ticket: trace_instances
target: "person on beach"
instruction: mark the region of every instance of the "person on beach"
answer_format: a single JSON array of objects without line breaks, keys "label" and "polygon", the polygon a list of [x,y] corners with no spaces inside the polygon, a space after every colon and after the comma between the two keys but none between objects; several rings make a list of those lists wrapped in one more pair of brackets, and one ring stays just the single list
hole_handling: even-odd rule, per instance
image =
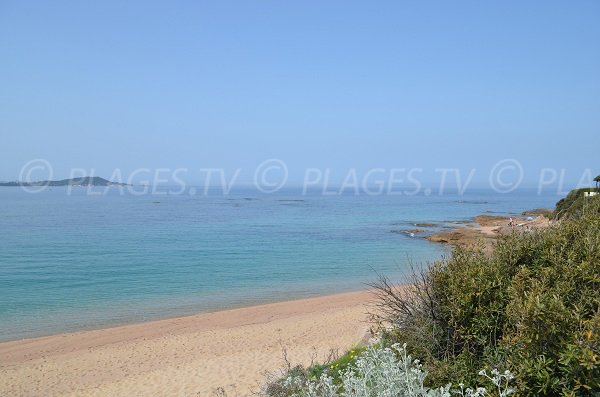
[{"label": "person on beach", "polygon": [[510,216],[508,225],[511,227],[515,226],[514,225],[514,222],[512,216],[511,218]]}]

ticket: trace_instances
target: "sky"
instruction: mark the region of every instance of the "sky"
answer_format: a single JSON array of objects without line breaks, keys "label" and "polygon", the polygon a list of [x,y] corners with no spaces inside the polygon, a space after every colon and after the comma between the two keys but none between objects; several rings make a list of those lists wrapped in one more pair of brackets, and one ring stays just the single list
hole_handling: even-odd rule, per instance
[{"label": "sky", "polygon": [[372,168],[421,168],[425,179],[434,177],[434,169],[458,168],[466,174],[475,168],[475,181],[484,181],[489,170],[502,159],[516,159],[523,168],[525,182],[536,182],[543,168],[564,169],[569,183],[576,183],[586,168],[600,174],[600,1],[555,2],[551,1],[390,1],[364,2],[342,1],[99,1],[0,1],[0,180],[17,180],[25,163],[42,158],[52,165],[54,180],[69,177],[75,167],[108,177],[117,169],[127,176],[137,169],[188,169],[187,180],[202,181],[201,168],[223,168],[227,174],[241,168],[241,181],[251,181],[253,169],[267,159],[279,159],[287,165],[290,181],[302,182],[306,168],[331,169],[332,179],[343,180],[349,168],[363,173]]}]

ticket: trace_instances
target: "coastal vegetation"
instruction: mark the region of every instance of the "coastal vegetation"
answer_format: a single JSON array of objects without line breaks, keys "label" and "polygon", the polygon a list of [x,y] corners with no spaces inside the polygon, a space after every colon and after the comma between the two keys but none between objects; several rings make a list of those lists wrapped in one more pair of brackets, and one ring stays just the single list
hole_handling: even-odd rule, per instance
[{"label": "coastal vegetation", "polygon": [[557,203],[554,211],[551,215],[551,217],[556,219],[569,218],[577,218],[582,216],[586,210],[590,201],[594,201],[598,199],[598,195],[592,196],[586,196],[585,193],[592,194],[598,193],[598,188],[582,188],[580,189],[575,189],[568,193],[568,195]]},{"label": "coastal vegetation", "polygon": [[[337,361],[305,369],[297,367],[277,380],[278,388],[265,389],[270,396],[359,396],[404,395],[408,396],[459,395],[487,395],[552,396],[598,396],[600,392],[600,196],[584,197],[583,192],[595,189],[579,189],[558,202],[553,214],[557,220],[552,226],[542,230],[518,230],[498,237],[489,251],[482,245],[456,245],[450,257],[422,268],[414,268],[409,285],[398,286],[383,275],[374,285],[377,298],[372,318],[379,327],[379,340],[339,370]],[[476,385],[467,391],[463,384]]]},{"label": "coastal vegetation", "polygon": [[[487,389],[483,387],[475,388],[470,388],[461,383],[453,388],[451,384],[433,388],[425,386],[427,374],[423,369],[423,365],[417,360],[413,359],[406,349],[406,345],[401,346],[396,344],[387,347],[381,344],[377,344],[364,349],[359,358],[345,368],[337,369],[334,365],[330,366],[330,371],[323,372],[319,375],[313,375],[297,368],[290,372],[276,383],[270,385],[266,392],[272,396],[285,396],[328,397],[340,396],[351,397],[384,396],[433,397],[449,397],[453,394],[470,397],[480,397],[488,394]],[[490,390],[495,390],[499,396],[510,396],[514,391],[509,386],[514,376],[509,372],[501,373],[495,370],[489,374],[483,370],[479,374],[490,386]]]}]

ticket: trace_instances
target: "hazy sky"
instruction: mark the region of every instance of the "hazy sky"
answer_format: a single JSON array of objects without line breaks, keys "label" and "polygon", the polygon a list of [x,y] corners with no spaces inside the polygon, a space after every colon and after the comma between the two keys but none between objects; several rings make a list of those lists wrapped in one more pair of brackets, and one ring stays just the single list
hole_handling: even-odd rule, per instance
[{"label": "hazy sky", "polygon": [[70,168],[96,169],[96,175],[109,176],[116,167],[127,173],[139,167],[190,168],[191,180],[199,168],[251,169],[268,158],[278,158],[288,164],[291,180],[300,179],[304,167],[330,168],[342,178],[347,169],[422,167],[428,172],[436,168],[489,169],[499,160],[512,157],[523,164],[526,180],[536,180],[541,167],[566,168],[570,179],[577,179],[585,167],[600,171],[600,1],[525,2],[393,1],[386,2],[288,1],[160,1],[0,1],[0,180],[15,180],[25,162],[40,157],[52,163],[55,179],[69,176]]}]

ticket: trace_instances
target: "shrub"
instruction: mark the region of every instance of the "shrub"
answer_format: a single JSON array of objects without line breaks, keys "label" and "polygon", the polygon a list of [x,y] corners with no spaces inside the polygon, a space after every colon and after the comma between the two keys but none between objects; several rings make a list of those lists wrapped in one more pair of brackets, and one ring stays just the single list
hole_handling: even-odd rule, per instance
[{"label": "shrub", "polygon": [[544,231],[517,233],[502,237],[496,242],[490,255],[486,255],[481,248],[457,247],[449,259],[435,263],[426,270],[413,275],[412,285],[404,290],[395,287],[384,277],[375,284],[379,297],[379,310],[373,318],[388,326],[384,339],[394,343],[408,343],[412,353],[422,358],[430,374],[424,383],[430,387],[441,386],[457,378],[473,383],[477,368],[509,368],[517,377],[516,391],[523,396],[589,395],[600,391],[600,217],[598,213],[600,200],[590,200],[585,213],[581,212]]},{"label": "shrub", "polygon": [[586,205],[591,201],[596,201],[600,200],[600,197],[596,196],[588,198],[584,198],[584,192],[596,192],[598,189],[590,188],[582,188],[580,189],[575,189],[569,192],[567,196],[557,202],[555,210],[552,216],[557,219],[566,218],[578,218],[582,216]]},{"label": "shrub", "polygon": [[[451,397],[451,385],[434,388],[429,388],[424,385],[424,381],[427,375],[423,370],[421,364],[407,353],[406,346],[395,345],[389,348],[379,345],[368,347],[353,364],[342,370],[337,370],[340,383],[336,382],[331,370],[326,370],[318,377],[307,378],[292,371],[281,383],[290,391],[290,396],[305,397],[332,397],[336,396],[355,397],[384,397],[388,396],[425,397]],[[508,371],[502,374],[494,370],[490,377],[484,370],[479,373],[489,385],[490,383],[498,396],[508,396],[514,392],[508,386],[513,377]],[[487,390],[482,387],[476,389],[466,388],[461,384],[452,393],[472,397],[488,395]]]}]

